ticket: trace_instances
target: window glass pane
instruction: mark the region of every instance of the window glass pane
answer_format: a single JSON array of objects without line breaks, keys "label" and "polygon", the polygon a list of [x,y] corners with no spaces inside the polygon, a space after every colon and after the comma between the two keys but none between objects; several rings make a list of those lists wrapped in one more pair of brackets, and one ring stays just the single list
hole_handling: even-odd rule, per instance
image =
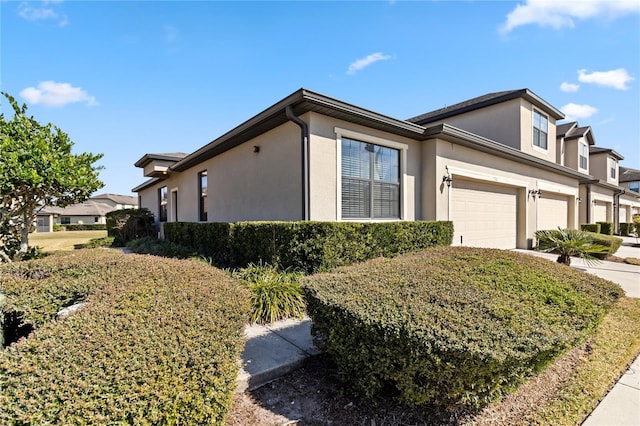
[{"label": "window glass pane", "polygon": [[370,206],[371,202],[370,191],[371,193],[370,182],[361,180],[343,177],[342,180],[342,216],[346,218],[367,218],[371,217]]},{"label": "window glass pane", "polygon": [[199,191],[200,195],[199,202],[199,221],[207,221],[208,216],[207,193],[207,185],[208,187],[207,178],[207,171],[203,171],[199,173]]},{"label": "window glass pane", "polygon": [[400,197],[399,184],[380,183],[376,182],[374,185],[374,218],[398,218],[400,215],[399,209],[400,201]]},{"label": "window glass pane", "polygon": [[159,200],[159,221],[164,222],[168,221],[167,220],[167,188],[165,185],[158,190]]},{"label": "window glass pane", "polygon": [[378,146],[374,146],[374,165],[375,163],[374,179],[391,182],[399,182],[399,151],[395,149]]},{"label": "window glass pane", "polygon": [[370,149],[368,144],[361,142],[343,138],[342,143],[342,175],[344,176],[357,177],[365,179],[370,179]]}]

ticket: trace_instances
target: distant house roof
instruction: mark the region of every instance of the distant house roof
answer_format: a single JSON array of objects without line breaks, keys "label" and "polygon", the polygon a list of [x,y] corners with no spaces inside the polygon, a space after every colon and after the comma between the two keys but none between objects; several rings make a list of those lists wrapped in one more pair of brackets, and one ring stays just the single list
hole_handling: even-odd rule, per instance
[{"label": "distant house roof", "polygon": [[90,197],[91,200],[107,199],[113,202],[118,204],[133,205],[138,205],[137,197],[133,196],[114,194],[104,193],[106,194],[100,194]]},{"label": "distant house roof", "polygon": [[514,99],[523,98],[535,105],[558,120],[565,117],[563,113],[528,89],[523,89],[506,91],[491,93],[471,99],[408,119],[407,121],[418,124],[423,125],[451,117],[457,115],[486,107]]},{"label": "distant house roof", "polygon": [[594,146],[589,147],[589,153],[592,154],[598,154],[605,153],[609,154],[618,160],[623,160],[624,158],[623,156],[612,149]]},{"label": "distant house roof", "polygon": [[571,121],[573,122],[561,123],[556,125],[556,136],[559,137],[564,137],[571,129],[576,128],[578,127],[578,123],[575,121]]},{"label": "distant house roof", "polygon": [[620,166],[619,169],[619,182],[625,182],[640,181],[640,170]]},{"label": "distant house roof", "polygon": [[74,204],[64,208],[56,207],[46,207],[39,211],[38,214],[55,214],[67,216],[103,216],[107,213],[114,210],[112,206],[92,200],[89,200],[83,203]]}]

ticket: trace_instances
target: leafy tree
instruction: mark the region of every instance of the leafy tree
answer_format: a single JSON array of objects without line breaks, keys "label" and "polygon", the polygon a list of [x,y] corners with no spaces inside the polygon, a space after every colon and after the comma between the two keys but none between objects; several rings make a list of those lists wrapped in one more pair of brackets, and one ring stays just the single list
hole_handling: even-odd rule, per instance
[{"label": "leafy tree", "polygon": [[595,255],[608,253],[610,249],[609,247],[595,243],[593,239],[587,232],[573,229],[563,229],[559,228],[556,230],[542,230],[536,231],[535,235],[539,242],[539,250],[546,252],[553,252],[559,254],[557,262],[567,265],[571,265],[571,256],[577,256],[583,259],[587,262],[598,262],[599,260]]},{"label": "leafy tree", "polygon": [[102,154],[83,153],[75,155],[71,151],[73,144],[68,135],[52,124],[42,125],[33,118],[26,116],[27,107],[24,103],[21,108],[10,94],[2,92],[14,110],[14,117],[10,120],[6,120],[4,114],[0,114],[0,261],[10,261],[16,258],[23,258],[28,251],[28,234],[38,211],[46,206],[54,206],[63,207],[86,200],[95,191],[105,185],[98,179],[98,172],[102,167],[94,166],[95,162],[102,158]]}]

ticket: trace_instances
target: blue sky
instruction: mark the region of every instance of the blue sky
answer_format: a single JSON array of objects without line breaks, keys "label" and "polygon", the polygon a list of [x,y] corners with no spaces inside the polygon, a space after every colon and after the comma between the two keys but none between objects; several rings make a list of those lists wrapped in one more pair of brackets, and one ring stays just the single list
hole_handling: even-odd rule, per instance
[{"label": "blue sky", "polygon": [[[396,118],[407,118],[491,92],[527,87],[580,123],[593,127],[597,145],[614,149],[625,157],[622,165],[640,169],[640,1],[550,1],[328,2],[310,2],[32,1],[1,1],[0,88],[28,105],[30,114],[43,123],[52,122],[70,135],[76,152],[103,152],[101,179],[107,184],[100,192],[126,194],[145,179],[133,163],[148,152],[193,151],[302,87]],[[10,117],[10,108],[3,97],[1,111]]]}]

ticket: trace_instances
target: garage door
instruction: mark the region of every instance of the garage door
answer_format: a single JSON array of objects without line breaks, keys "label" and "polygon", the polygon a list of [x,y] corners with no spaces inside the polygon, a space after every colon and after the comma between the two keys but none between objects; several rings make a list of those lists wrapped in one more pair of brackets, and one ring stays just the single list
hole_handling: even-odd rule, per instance
[{"label": "garage door", "polygon": [[630,206],[620,206],[619,213],[619,223],[626,223],[627,221],[627,214],[629,210]]},{"label": "garage door", "polygon": [[603,222],[607,221],[607,204],[601,201],[598,201],[598,204],[596,204],[595,203],[593,212],[594,212],[592,223],[599,222]]},{"label": "garage door", "polygon": [[536,202],[538,202],[538,215],[537,230],[548,230],[560,228],[563,229],[567,228],[568,220],[568,197],[558,194],[552,194],[544,191],[542,195]]},{"label": "garage door", "polygon": [[454,238],[453,245],[459,245],[510,249],[516,247],[517,239],[517,189],[498,186],[455,178],[451,194],[451,216],[454,223]]}]

